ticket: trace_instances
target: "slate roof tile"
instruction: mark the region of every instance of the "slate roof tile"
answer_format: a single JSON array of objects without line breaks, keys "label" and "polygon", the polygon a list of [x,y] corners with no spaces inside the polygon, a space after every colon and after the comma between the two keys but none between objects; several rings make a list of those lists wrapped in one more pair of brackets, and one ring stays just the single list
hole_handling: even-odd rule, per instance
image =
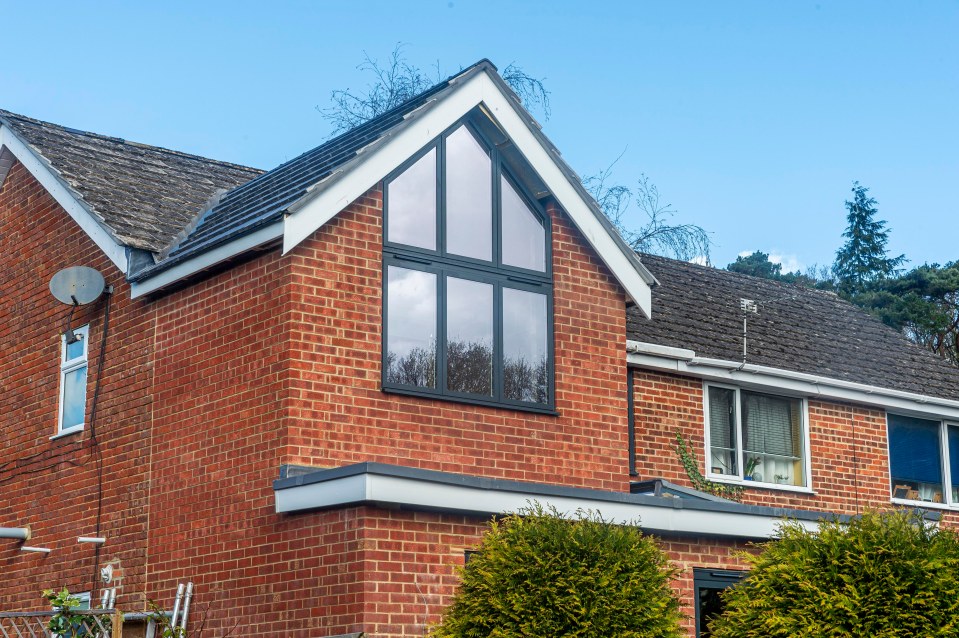
[{"label": "slate roof tile", "polygon": [[29,145],[45,159],[120,244],[159,253],[202,210],[217,191],[236,187],[260,175],[260,170],[180,152],[73,129],[0,110],[0,120],[7,124]]},{"label": "slate roof tile", "polygon": [[760,305],[758,314],[749,314],[747,326],[747,362],[765,366],[959,401],[959,369],[934,354],[913,344],[901,334],[852,304],[830,293],[650,255],[642,255],[642,261],[661,283],[652,290],[653,319],[647,320],[638,308],[629,309],[627,317],[627,337],[632,340],[693,350],[697,356],[741,362],[743,356],[741,299],[753,299]]}]

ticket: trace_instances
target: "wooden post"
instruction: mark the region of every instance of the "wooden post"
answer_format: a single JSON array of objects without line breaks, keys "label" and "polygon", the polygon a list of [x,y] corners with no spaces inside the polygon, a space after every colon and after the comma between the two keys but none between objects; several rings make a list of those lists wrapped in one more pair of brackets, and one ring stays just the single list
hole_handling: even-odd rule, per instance
[{"label": "wooden post", "polygon": [[115,609],[112,615],[112,619],[111,638],[122,638],[123,614],[119,609]]}]

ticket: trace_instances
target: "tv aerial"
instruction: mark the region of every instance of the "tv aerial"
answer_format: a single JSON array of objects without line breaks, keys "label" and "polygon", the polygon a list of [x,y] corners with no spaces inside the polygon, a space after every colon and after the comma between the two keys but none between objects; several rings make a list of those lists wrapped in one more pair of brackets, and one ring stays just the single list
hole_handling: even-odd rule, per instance
[{"label": "tv aerial", "polygon": [[79,338],[73,331],[71,327],[73,312],[78,306],[90,304],[97,300],[103,293],[106,287],[104,277],[95,269],[84,266],[74,266],[59,271],[50,280],[49,287],[52,294],[57,300],[71,307],[67,319],[64,335],[67,343],[72,344],[77,342]]}]

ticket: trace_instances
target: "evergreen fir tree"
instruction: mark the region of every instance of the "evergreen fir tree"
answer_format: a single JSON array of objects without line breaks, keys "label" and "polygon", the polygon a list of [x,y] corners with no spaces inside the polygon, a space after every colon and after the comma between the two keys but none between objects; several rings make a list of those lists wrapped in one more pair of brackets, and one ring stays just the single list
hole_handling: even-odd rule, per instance
[{"label": "evergreen fir tree", "polygon": [[847,238],[845,243],[837,252],[833,270],[840,292],[847,296],[852,297],[866,290],[871,284],[895,276],[899,267],[906,260],[904,255],[892,258],[888,256],[886,247],[889,232],[886,228],[886,221],[874,219],[878,212],[876,199],[868,196],[868,189],[855,181],[852,190],[854,194],[853,201],[846,201],[848,227],[842,235]]}]

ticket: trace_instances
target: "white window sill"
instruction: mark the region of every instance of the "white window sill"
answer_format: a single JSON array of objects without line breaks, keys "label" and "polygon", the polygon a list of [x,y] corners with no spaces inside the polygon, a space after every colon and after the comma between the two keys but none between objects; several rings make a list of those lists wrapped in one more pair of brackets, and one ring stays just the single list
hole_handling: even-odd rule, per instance
[{"label": "white window sill", "polygon": [[84,429],[83,425],[80,425],[61,431],[56,434],[49,437],[50,440],[54,440],[66,437],[72,435],[82,433]]},{"label": "white window sill", "polygon": [[706,478],[710,481],[718,483],[746,488],[752,488],[776,491],[783,491],[814,495],[815,491],[812,488],[803,486],[795,486],[780,484],[771,484],[763,482],[739,480],[716,476],[707,476]]},{"label": "white window sill", "polygon": [[959,504],[951,506],[945,503],[938,503],[926,501],[916,501],[903,499],[891,498],[891,503],[899,505],[904,505],[914,507],[918,507],[942,510],[954,510],[959,509]]}]

